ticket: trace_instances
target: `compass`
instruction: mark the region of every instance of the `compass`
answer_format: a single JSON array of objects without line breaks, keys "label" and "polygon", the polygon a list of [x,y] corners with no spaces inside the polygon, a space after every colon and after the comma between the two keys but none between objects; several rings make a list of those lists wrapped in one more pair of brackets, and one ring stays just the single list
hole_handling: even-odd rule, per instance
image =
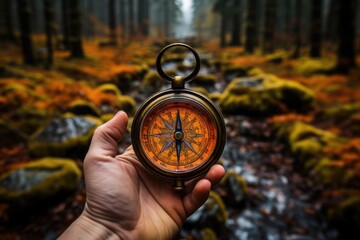
[{"label": "compass", "polygon": [[[160,76],[171,83],[171,88],[157,93],[152,96],[144,102],[135,114],[132,126],[131,135],[133,148],[137,156],[141,162],[150,172],[159,177],[174,182],[174,188],[182,191],[185,187],[185,181],[196,178],[206,173],[213,164],[215,164],[221,155],[225,144],[226,136],[225,124],[220,110],[205,96],[195,91],[185,88],[185,84],[191,81],[198,73],[200,69],[200,59],[196,51],[188,45],[181,43],[174,43],[162,49],[157,58],[156,64],[157,70]],[[168,49],[174,47],[184,47],[191,51],[195,58],[196,62],[194,69],[189,75],[184,77],[180,76],[171,77],[164,72],[161,65],[161,59],[163,55]]]}]

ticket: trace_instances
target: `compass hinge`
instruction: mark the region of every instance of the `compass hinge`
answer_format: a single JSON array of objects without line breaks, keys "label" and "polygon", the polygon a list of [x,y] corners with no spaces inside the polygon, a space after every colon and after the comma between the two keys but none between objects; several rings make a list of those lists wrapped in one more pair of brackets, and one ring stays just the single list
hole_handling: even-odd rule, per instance
[{"label": "compass hinge", "polygon": [[175,89],[184,89],[185,85],[185,83],[184,78],[183,78],[180,76],[175,76],[173,80],[172,81],[172,88]]}]

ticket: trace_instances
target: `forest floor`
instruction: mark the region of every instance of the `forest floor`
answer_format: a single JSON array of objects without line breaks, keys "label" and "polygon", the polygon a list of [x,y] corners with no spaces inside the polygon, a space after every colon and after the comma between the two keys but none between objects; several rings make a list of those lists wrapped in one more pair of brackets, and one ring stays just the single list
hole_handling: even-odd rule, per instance
[{"label": "forest floor", "polygon": [[[345,203],[360,200],[360,193],[357,189],[360,185],[360,107],[360,68],[355,68],[345,75],[330,73],[336,62],[334,55],[325,53],[323,58],[315,59],[304,57],[297,59],[292,59],[287,51],[278,51],[272,55],[245,54],[240,47],[219,48],[216,42],[194,43],[194,47],[207,62],[202,68],[218,78],[214,86],[205,87],[208,93],[223,93],[230,82],[227,78],[248,77],[247,74],[233,75],[225,73],[224,66],[230,65],[238,68],[239,72],[263,72],[275,75],[279,78],[294,81],[314,91],[314,102],[307,112],[285,111],[271,115],[251,117],[240,114],[224,114],[227,123],[228,139],[222,159],[223,163],[227,170],[233,170],[247,181],[246,203],[239,207],[227,205],[229,219],[226,224],[229,234],[222,239],[337,239],[346,224],[343,220],[337,221],[333,218],[347,217],[337,205],[348,207]],[[135,99],[137,107],[150,94],[141,89],[146,72],[153,71],[157,54],[166,43],[149,41],[107,46],[96,41],[85,41],[86,59],[68,59],[69,51],[57,50],[55,54],[55,65],[48,70],[44,63],[37,66],[29,66],[21,64],[21,53],[17,45],[7,44],[0,51],[0,119],[16,128],[24,128],[23,120],[14,120],[14,113],[21,109],[35,109],[45,111],[47,116],[55,116],[67,112],[69,106],[75,99],[82,99],[95,104],[99,109],[105,101],[111,110],[101,110],[109,115],[116,113],[119,107],[111,96],[98,94],[97,86],[106,83],[113,83],[118,86],[122,94]],[[8,215],[9,204],[0,202],[0,239],[55,239],[82,211],[86,197],[83,180],[74,193],[61,201],[22,218],[13,219]],[[321,149],[313,157],[331,159],[324,171],[317,172],[313,168],[305,167],[294,150],[291,141],[280,138],[275,130],[278,126],[300,121],[345,140],[340,147],[333,147],[324,140],[320,140]],[[29,152],[26,144],[10,139],[0,147],[0,175],[36,159]],[[130,136],[127,132],[126,139],[120,144],[120,151],[130,144]],[[83,156],[71,156],[81,170]],[[38,49],[38,59],[45,60],[44,49]],[[185,224],[185,229],[180,238],[195,239],[189,237]],[[31,136],[35,131],[25,127],[25,135]],[[356,226],[356,219],[349,219],[351,227]],[[316,129],[311,134],[320,139]],[[130,117],[134,112],[132,108],[128,108]],[[216,191],[220,195],[224,194],[220,188]],[[356,209],[351,205],[346,211]],[[19,85],[26,87],[25,91]]]}]

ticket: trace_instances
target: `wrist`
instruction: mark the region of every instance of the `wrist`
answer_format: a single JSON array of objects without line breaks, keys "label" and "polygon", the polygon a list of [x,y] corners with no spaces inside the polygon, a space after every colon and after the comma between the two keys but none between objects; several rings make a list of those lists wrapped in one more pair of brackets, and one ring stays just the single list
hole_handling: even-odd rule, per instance
[{"label": "wrist", "polygon": [[79,216],[79,218],[74,221],[67,229],[58,239],[62,240],[65,239],[103,239],[120,240],[120,237],[108,228],[98,222],[93,220],[85,214],[83,212],[83,214]]}]

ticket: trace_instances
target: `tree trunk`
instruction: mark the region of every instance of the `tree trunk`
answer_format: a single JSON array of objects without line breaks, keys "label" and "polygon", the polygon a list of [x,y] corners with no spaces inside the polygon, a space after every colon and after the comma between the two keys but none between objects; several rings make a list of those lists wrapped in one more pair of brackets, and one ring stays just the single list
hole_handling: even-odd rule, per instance
[{"label": "tree trunk", "polygon": [[18,12],[20,27],[21,36],[22,48],[23,59],[24,63],[29,64],[34,64],[36,63],[34,55],[33,44],[31,36],[32,35],[31,24],[31,9],[28,1],[26,0],[18,0],[17,2],[18,8]]},{"label": "tree trunk", "polygon": [[70,49],[69,34],[69,13],[69,0],[62,0],[62,24],[63,38],[63,42],[64,46],[66,49]]},{"label": "tree trunk", "polygon": [[246,31],[245,50],[249,53],[253,53],[255,48],[258,44],[257,20],[257,8],[258,0],[250,0],[252,1],[248,1],[248,6],[246,24]]},{"label": "tree trunk", "polygon": [[53,46],[52,39],[54,24],[54,12],[53,1],[51,0],[43,0],[44,10],[45,27],[46,37],[47,57],[47,65],[50,66],[53,64]]},{"label": "tree trunk", "polygon": [[310,45],[310,56],[313,57],[320,57],[321,55],[321,46],[322,20],[322,0],[312,0],[311,9],[311,30]]},{"label": "tree trunk", "polygon": [[266,0],[265,7],[265,22],[263,40],[263,52],[266,53],[270,53],[274,51],[274,42],[275,30],[276,10],[276,1],[278,0]]},{"label": "tree trunk", "polygon": [[242,17],[241,11],[242,9],[240,8],[241,0],[234,0],[233,7],[232,12],[233,10],[232,19],[232,38],[231,45],[236,46],[240,46],[241,44],[241,39]]},{"label": "tree trunk", "polygon": [[148,0],[139,0],[138,3],[138,28],[140,35],[144,36],[148,36],[148,24],[149,18],[148,20],[149,14],[148,15],[149,9],[149,4]]},{"label": "tree trunk", "polygon": [[129,18],[129,35],[130,39],[133,39],[134,35],[135,37],[136,28],[135,30],[134,15],[134,9],[133,0],[128,0],[128,6],[129,16],[128,14]]},{"label": "tree trunk", "polygon": [[338,23],[337,4],[337,0],[330,0],[329,8],[328,13],[326,18],[325,27],[325,39],[330,42],[334,44],[337,40],[337,27]]},{"label": "tree trunk", "polygon": [[339,19],[338,30],[339,42],[337,54],[337,70],[340,72],[348,72],[348,70],[356,65],[355,54],[356,54],[355,50],[356,28],[355,30],[356,8],[356,0],[342,0],[338,1],[339,7],[338,5],[339,13]]},{"label": "tree trunk", "polygon": [[109,37],[110,43],[111,43],[116,45],[117,41],[116,24],[115,1],[116,0],[109,0],[108,11],[109,9],[109,28],[110,32]]},{"label": "tree trunk", "polygon": [[125,12],[126,4],[125,0],[120,0],[119,6],[120,8],[119,12],[120,18],[120,29],[121,33],[120,34],[122,39],[125,40],[126,38],[126,27],[127,25]]},{"label": "tree trunk", "polygon": [[70,13],[69,35],[70,39],[69,40],[71,52],[71,57],[74,58],[83,58],[85,55],[83,49],[81,35],[81,20],[80,1],[78,0],[71,0],[69,5],[70,9],[69,13]]},{"label": "tree trunk", "polygon": [[301,13],[302,0],[295,0],[295,11],[294,28],[293,30],[294,34],[295,48],[292,58],[299,58],[300,56],[300,52],[302,43],[301,34],[301,21],[302,11]]},{"label": "tree trunk", "polygon": [[226,33],[227,17],[227,13],[226,8],[225,6],[221,6],[220,15],[221,20],[220,27],[220,45],[221,47],[225,47],[226,45]]},{"label": "tree trunk", "polygon": [[167,38],[169,37],[170,27],[170,7],[169,0],[165,0],[164,3],[164,27],[163,31],[164,33],[164,37]]},{"label": "tree trunk", "polygon": [[5,0],[3,4],[3,12],[4,20],[6,31],[6,36],[7,40],[11,41],[15,41],[16,39],[13,22],[13,11],[12,7],[13,1],[11,0]]}]

